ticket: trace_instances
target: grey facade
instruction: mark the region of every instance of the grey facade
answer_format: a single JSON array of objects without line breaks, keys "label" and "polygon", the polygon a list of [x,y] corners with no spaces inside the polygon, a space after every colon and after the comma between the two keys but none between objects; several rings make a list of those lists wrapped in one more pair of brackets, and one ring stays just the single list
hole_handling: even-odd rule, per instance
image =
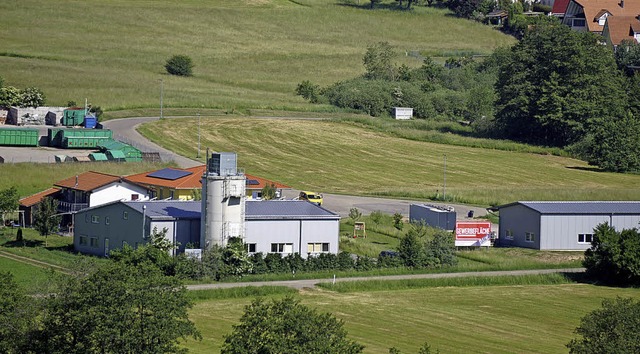
[{"label": "grey facade", "polygon": [[430,226],[439,228],[451,231],[456,229],[456,219],[457,217],[456,212],[446,208],[423,204],[410,204],[409,218],[411,223],[416,223],[423,222]]},{"label": "grey facade", "polygon": [[594,202],[518,202],[497,207],[500,212],[499,231],[499,245],[529,248],[544,250],[584,250],[589,248],[594,229],[598,224],[607,223],[619,231],[623,229],[638,228],[640,224],[640,202]]},{"label": "grey facade", "polygon": [[83,210],[74,215],[74,248],[78,252],[100,256],[107,256],[111,250],[121,248],[125,243],[133,247],[149,242],[149,237],[155,227],[159,233],[165,228],[167,229],[166,238],[173,243],[178,245],[177,253],[183,252],[185,247],[189,243],[198,244],[200,236],[200,202],[162,201],[123,202],[119,201]]},{"label": "grey facade", "polygon": [[[200,237],[201,201],[142,201],[140,202],[115,202],[83,210],[75,214],[74,247],[78,252],[100,256],[106,256],[111,250],[120,248],[126,243],[133,247],[147,243],[154,226],[160,231],[166,227],[168,240],[179,243],[178,253],[183,252],[187,243],[198,243]],[[251,253],[280,253],[284,256],[290,253],[299,253],[303,258],[321,253],[338,253],[339,233],[339,215],[306,201],[276,200],[278,201],[246,201],[245,231],[244,241]],[[143,214],[145,219],[143,233]]]}]

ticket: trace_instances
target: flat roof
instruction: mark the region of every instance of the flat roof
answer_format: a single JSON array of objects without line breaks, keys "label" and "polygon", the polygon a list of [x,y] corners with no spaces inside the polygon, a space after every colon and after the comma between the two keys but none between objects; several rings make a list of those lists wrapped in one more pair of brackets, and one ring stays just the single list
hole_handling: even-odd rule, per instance
[{"label": "flat roof", "polygon": [[171,200],[169,201],[128,201],[122,203],[143,214],[143,207],[147,206],[144,211],[145,215],[152,219],[174,218],[187,219],[200,219],[201,215],[201,201],[183,201]]},{"label": "flat roof", "polygon": [[313,203],[307,201],[293,200],[270,200],[266,201],[246,201],[246,220],[261,219],[340,219],[339,215]]}]

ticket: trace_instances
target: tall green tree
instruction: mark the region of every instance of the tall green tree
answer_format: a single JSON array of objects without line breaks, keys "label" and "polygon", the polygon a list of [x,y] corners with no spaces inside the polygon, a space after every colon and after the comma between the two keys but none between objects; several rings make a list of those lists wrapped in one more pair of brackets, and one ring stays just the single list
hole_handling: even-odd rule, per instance
[{"label": "tall green tree", "polygon": [[366,79],[395,81],[398,76],[398,70],[394,64],[393,61],[396,55],[393,47],[387,42],[379,42],[368,47],[363,60],[366,71],[365,75]]},{"label": "tall green tree", "polygon": [[364,348],[360,343],[347,339],[347,332],[342,321],[337,319],[329,313],[320,314],[290,297],[269,302],[259,299],[253,301],[251,305],[247,306],[239,324],[233,326],[233,332],[226,337],[221,352],[223,354],[273,354],[277,353],[300,354],[344,354],[361,353]]},{"label": "tall green tree", "polygon": [[33,324],[32,318],[36,315],[31,311],[32,307],[33,299],[29,299],[18,285],[10,272],[0,272],[0,353],[21,353],[26,339],[26,334]]},{"label": "tall green tree", "polygon": [[640,353],[640,347],[640,312],[640,301],[630,298],[603,299],[602,308],[597,309],[583,317],[575,332],[580,336],[571,340],[567,345],[571,353],[588,354],[615,353]]},{"label": "tall green tree", "polygon": [[606,223],[597,226],[594,230],[593,238],[591,246],[585,253],[583,264],[586,268],[587,274],[604,282],[613,282],[623,284],[640,284],[640,234],[636,228],[619,231]]},{"label": "tall green tree", "polygon": [[33,226],[38,231],[41,236],[47,237],[55,231],[59,227],[61,220],[61,216],[57,215],[58,201],[49,197],[45,197],[35,210]]},{"label": "tall green tree", "polygon": [[626,109],[626,103],[623,77],[616,68],[612,52],[600,44],[600,40],[596,35],[574,31],[555,20],[538,24],[517,44],[511,50],[511,55],[501,62],[496,88],[498,95],[496,121],[503,137],[535,144],[554,146],[564,146],[580,141],[590,129],[604,121],[621,117]]},{"label": "tall green tree", "polygon": [[19,205],[19,198],[17,190],[15,186],[0,191],[0,213],[2,216],[2,221],[4,226],[5,218],[5,213],[9,212],[13,212],[17,210]]},{"label": "tall green tree", "polygon": [[149,262],[133,265],[121,262],[110,262],[85,275],[80,275],[63,278],[59,289],[47,299],[40,321],[40,327],[32,338],[30,351],[46,353],[183,353],[188,350],[179,345],[180,341],[189,338],[200,339],[200,333],[188,317],[188,310],[191,306],[186,290],[175,277],[165,276],[156,266]]}]

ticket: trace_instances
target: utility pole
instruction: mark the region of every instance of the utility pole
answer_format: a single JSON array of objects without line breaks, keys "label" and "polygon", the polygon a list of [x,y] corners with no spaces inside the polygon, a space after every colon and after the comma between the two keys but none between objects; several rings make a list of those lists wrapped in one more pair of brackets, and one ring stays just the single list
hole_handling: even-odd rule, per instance
[{"label": "utility pole", "polygon": [[197,113],[198,119],[198,143],[197,158],[200,158],[201,142],[201,122],[200,113]]},{"label": "utility pole", "polygon": [[443,201],[446,201],[446,154],[443,155],[444,161],[444,177],[443,194]]},{"label": "utility pole", "polygon": [[163,119],[163,79],[160,79],[161,86],[160,95],[160,119]]}]

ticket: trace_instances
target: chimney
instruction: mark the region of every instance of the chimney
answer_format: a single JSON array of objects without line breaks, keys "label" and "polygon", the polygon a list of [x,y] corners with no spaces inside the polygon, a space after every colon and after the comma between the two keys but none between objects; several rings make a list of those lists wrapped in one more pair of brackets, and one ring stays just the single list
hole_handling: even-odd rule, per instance
[{"label": "chimney", "polygon": [[78,175],[76,175],[75,180],[75,186],[77,189],[78,185]]}]

